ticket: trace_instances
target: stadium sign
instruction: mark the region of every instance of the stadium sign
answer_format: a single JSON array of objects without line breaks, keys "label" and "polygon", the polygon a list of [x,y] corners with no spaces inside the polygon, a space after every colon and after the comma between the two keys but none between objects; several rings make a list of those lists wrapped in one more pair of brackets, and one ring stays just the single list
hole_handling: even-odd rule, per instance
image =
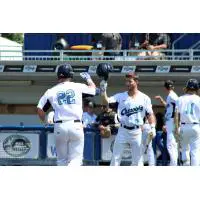
[{"label": "stadium sign", "polygon": [[121,73],[122,71],[122,73],[135,72],[136,66],[123,66]]},{"label": "stadium sign", "polygon": [[95,74],[96,72],[97,66],[89,66],[88,73]]},{"label": "stadium sign", "polygon": [[33,73],[31,72],[36,72],[37,65],[24,65],[23,73],[24,72],[28,72]]},{"label": "stadium sign", "polygon": [[19,158],[38,159],[39,157],[39,134],[31,133],[19,133],[15,132],[11,133],[7,133],[1,132],[0,137],[0,158],[11,158],[15,159],[15,158],[19,159]]},{"label": "stadium sign", "polygon": [[170,66],[157,66],[156,71],[158,73],[168,73],[170,70]]},{"label": "stadium sign", "polygon": [[47,157],[51,159],[55,159],[57,156],[57,154],[55,144],[54,134],[50,133],[48,134],[47,135],[47,147],[46,151],[47,153]]},{"label": "stadium sign", "polygon": [[3,72],[4,70],[4,65],[0,65],[0,72]]},{"label": "stadium sign", "polygon": [[9,156],[17,157],[26,155],[30,150],[31,148],[31,143],[29,139],[21,135],[10,135],[4,140],[3,144],[3,148],[7,154],[11,155]]},{"label": "stadium sign", "polygon": [[200,73],[200,66],[192,66],[191,72],[194,73]]}]

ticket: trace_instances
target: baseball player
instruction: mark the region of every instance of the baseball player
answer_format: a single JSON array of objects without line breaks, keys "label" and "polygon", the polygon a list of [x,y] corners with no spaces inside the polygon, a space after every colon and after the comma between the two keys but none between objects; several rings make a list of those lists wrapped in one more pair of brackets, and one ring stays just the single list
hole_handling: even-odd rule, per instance
[{"label": "baseball player", "polygon": [[149,97],[140,91],[138,89],[138,76],[133,73],[129,73],[125,75],[125,82],[127,89],[127,91],[120,93],[118,93],[108,98],[106,91],[107,87],[107,82],[104,80],[101,81],[100,86],[102,93],[102,99],[106,104],[111,103],[118,103],[118,107],[117,112],[120,124],[113,148],[113,153],[110,165],[113,166],[119,166],[121,162],[123,151],[127,144],[131,145],[132,157],[132,165],[138,166],[143,164],[143,152],[142,137],[142,133],[141,126],[144,124],[143,119],[146,115],[150,125],[150,130],[155,137],[156,132],[155,127],[155,117],[153,113],[151,101]]},{"label": "baseball player", "polygon": [[[148,122],[148,119],[147,121],[145,117],[145,122],[143,126],[142,127],[142,135],[143,151],[143,155],[146,154],[147,154],[148,161],[148,165],[151,166],[155,166],[155,157],[152,144],[152,140],[153,138],[149,138],[150,136],[151,131],[151,127]],[[144,151],[146,151],[147,143],[148,145],[147,152]],[[148,140],[150,139],[150,143]]]},{"label": "baseball player", "polygon": [[166,101],[166,103],[161,96],[155,96],[155,99],[159,100],[165,107],[165,122],[167,134],[167,149],[169,153],[170,157],[170,165],[173,166],[177,166],[178,156],[178,148],[176,140],[173,133],[174,129],[174,122],[175,108],[176,102],[178,98],[177,94],[174,91],[174,85],[173,81],[169,80],[167,80],[166,82],[165,80],[164,86],[168,95]]},{"label": "baseball player", "polygon": [[83,156],[84,140],[83,126],[81,122],[83,113],[82,106],[82,94],[84,93],[88,94],[95,95],[95,91],[96,87],[88,73],[82,73],[80,74],[83,79],[86,80],[88,85],[79,83],[71,82],[73,75],[73,70],[70,64],[63,64],[58,67],[57,75],[58,79],[58,84],[51,88],[46,91],[39,101],[37,107],[39,116],[42,122],[46,121],[45,120],[45,112],[52,106],[55,112],[54,117],[54,128],[55,142],[57,154],[57,165],[66,166],[66,165],[73,166],[78,166],[82,165]]},{"label": "baseball player", "polygon": [[[182,151],[182,159],[183,165],[199,166],[200,162],[200,109],[200,97],[196,94],[198,93],[199,85],[198,81],[195,79],[189,79],[186,84],[186,87],[184,88],[185,94],[179,97],[176,104],[177,112],[175,116],[175,123],[176,127],[175,131],[176,135],[180,134],[180,139],[180,143]],[[188,148],[188,145],[190,150],[190,156],[191,160],[189,163],[189,158],[185,153]],[[179,125],[180,127],[180,133],[179,132]]]}]

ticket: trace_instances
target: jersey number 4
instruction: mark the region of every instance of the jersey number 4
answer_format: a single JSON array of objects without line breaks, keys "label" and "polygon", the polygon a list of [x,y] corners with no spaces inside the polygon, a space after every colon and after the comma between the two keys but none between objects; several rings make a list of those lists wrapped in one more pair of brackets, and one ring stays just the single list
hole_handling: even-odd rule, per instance
[{"label": "jersey number 4", "polygon": [[57,93],[57,100],[59,105],[68,104],[75,104],[75,94],[73,90],[67,90],[66,92],[62,91]]},{"label": "jersey number 4", "polygon": [[194,111],[193,112],[194,108],[194,103],[190,103],[192,104],[188,104],[186,108],[185,112],[187,115],[191,114],[189,115],[193,115]]}]

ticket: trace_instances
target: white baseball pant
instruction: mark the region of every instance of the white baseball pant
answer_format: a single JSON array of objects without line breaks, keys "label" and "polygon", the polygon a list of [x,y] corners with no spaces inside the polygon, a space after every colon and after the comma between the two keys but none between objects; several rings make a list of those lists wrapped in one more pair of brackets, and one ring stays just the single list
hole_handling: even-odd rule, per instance
[{"label": "white baseball pant", "polygon": [[66,121],[62,123],[55,123],[54,128],[55,143],[56,147],[57,155],[57,165],[60,166],[81,166],[82,164],[83,158],[84,138],[83,126],[81,122],[67,121]]},{"label": "white baseball pant", "polygon": [[[183,149],[187,149],[189,144],[190,152],[190,156],[191,160],[190,165],[193,166],[199,166],[200,164],[200,125],[198,124],[182,124],[181,127],[180,131],[181,137],[181,145]],[[189,163],[188,162],[186,159],[185,161],[183,156],[182,158],[183,162]],[[185,157],[187,159],[188,156]]]},{"label": "white baseball pant", "polygon": [[[148,146],[147,152],[148,164],[150,166],[155,166],[155,157],[152,145],[152,139]],[[143,130],[142,136],[143,152],[143,157],[145,152],[145,151],[148,137],[149,133],[150,132],[144,131]]]},{"label": "white baseball pant", "polygon": [[166,122],[167,139],[167,147],[170,158],[170,166],[177,166],[178,156],[178,145],[175,138],[173,131],[174,131],[174,120],[173,118],[167,121]]},{"label": "white baseball pant", "polygon": [[143,166],[142,141],[142,133],[141,128],[132,130],[125,129],[127,128],[120,127],[118,130],[118,134],[117,135],[114,143],[113,152],[110,165],[113,166],[120,166],[124,150],[127,144],[130,144],[131,149],[132,153],[132,165],[137,166]]},{"label": "white baseball pant", "polygon": [[187,146],[181,147],[181,159],[183,163],[183,166],[190,166],[190,152],[189,145]]}]

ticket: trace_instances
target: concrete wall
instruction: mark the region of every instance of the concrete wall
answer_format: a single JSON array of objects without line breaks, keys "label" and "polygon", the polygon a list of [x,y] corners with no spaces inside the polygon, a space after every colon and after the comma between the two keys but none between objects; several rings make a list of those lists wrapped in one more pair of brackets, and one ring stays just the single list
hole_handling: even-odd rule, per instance
[{"label": "concrete wall", "polygon": [[23,123],[23,125],[29,126],[33,125],[37,125],[41,124],[39,119],[37,115],[36,114],[30,115],[18,115],[20,114],[14,115],[16,114],[12,115],[4,114],[6,115],[0,115],[0,125],[9,126],[15,126],[13,125],[19,126],[22,121]]},{"label": "concrete wall", "polygon": [[[37,104],[37,103],[39,99],[44,93],[47,89],[51,87],[51,85],[47,86],[37,86],[21,87],[23,86],[17,87],[1,87],[0,90],[0,103],[3,104]],[[154,85],[156,86],[152,85],[149,81],[149,86],[139,86],[140,90],[148,95],[152,98],[156,95],[160,95],[164,97],[166,96],[165,90],[162,86]],[[108,84],[108,95],[111,95],[118,92],[122,92],[126,90],[125,86],[123,84],[119,85],[114,85]],[[178,85],[175,89],[178,94],[182,94],[182,88],[185,86],[182,84],[183,85]],[[96,102],[101,102],[98,96],[97,98],[94,98],[98,101]],[[153,105],[154,104],[158,104],[153,99],[152,100]]]}]

